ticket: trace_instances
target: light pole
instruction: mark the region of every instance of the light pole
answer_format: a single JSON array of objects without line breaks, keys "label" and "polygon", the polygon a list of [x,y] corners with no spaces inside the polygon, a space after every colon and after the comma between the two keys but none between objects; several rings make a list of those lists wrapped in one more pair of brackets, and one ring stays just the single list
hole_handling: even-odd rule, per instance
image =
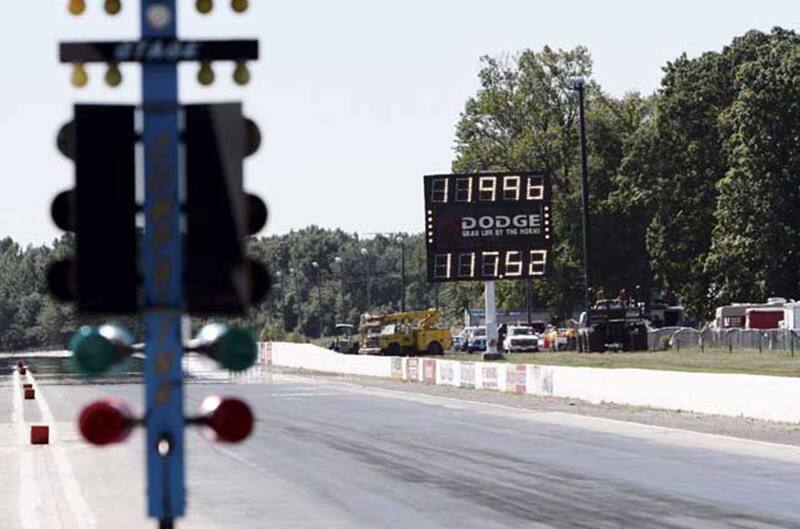
[{"label": "light pole", "polygon": [[405,287],[406,281],[405,253],[406,248],[405,245],[405,238],[398,234],[396,237],[397,242],[400,244],[401,250],[401,305],[400,309],[402,313],[406,311],[406,305],[405,301],[406,297]]},{"label": "light pole", "polygon": [[302,315],[300,295],[299,289],[297,284],[296,269],[292,267],[289,270],[294,288],[295,292],[296,299],[295,300],[297,312],[297,327],[302,330]]},{"label": "light pole", "polygon": [[[398,243],[401,249],[401,275],[400,273],[401,283],[400,311],[404,313],[406,304],[405,302],[406,294],[405,290],[406,278],[405,256],[406,248],[406,239],[405,234],[389,232],[371,232],[367,235],[386,236],[388,240]],[[362,255],[365,250],[366,249],[362,249]]]},{"label": "light pole", "polygon": [[361,255],[365,257],[366,263],[365,269],[366,285],[366,308],[365,312],[369,312],[371,304],[370,279],[370,272],[369,253],[367,249],[362,247],[360,250]]},{"label": "light pole", "polygon": [[280,299],[282,328],[285,332],[286,328],[285,307],[285,294],[283,282],[283,272],[280,270],[278,270],[274,273],[278,280],[280,293]]},{"label": "light pole", "polygon": [[312,266],[316,271],[316,277],[318,300],[317,316],[318,330],[318,337],[322,337],[322,309],[321,286],[321,272],[319,264],[317,261],[312,261]]},{"label": "light pole", "polygon": [[342,258],[337,255],[334,259],[334,263],[338,264],[339,268],[340,282],[340,289],[339,293],[340,299],[341,321],[345,322],[346,317],[346,313],[344,305],[344,267]]},{"label": "light pole", "polygon": [[588,178],[587,149],[586,142],[584,96],[585,94],[585,80],[581,77],[573,77],[569,79],[569,88],[578,93],[579,103],[579,120],[581,155],[582,208],[582,219],[584,267],[585,306],[587,310],[591,307],[590,291],[591,281],[589,232],[590,228],[589,221],[589,201]]}]

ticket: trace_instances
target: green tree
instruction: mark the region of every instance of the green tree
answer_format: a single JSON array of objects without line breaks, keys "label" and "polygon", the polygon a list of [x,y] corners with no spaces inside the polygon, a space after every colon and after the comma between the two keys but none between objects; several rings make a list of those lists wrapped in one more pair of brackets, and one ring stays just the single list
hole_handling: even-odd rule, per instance
[{"label": "green tree", "polygon": [[[554,191],[553,200],[554,244],[550,278],[534,282],[534,299],[545,301],[559,318],[569,317],[583,301],[580,158],[576,98],[568,86],[568,79],[574,76],[591,77],[592,63],[588,52],[583,46],[567,51],[545,48],[540,52],[526,50],[512,57],[498,58],[484,57],[479,75],[481,86],[476,95],[467,101],[456,131],[456,155],[452,170],[459,172],[491,170],[544,170],[552,174]],[[614,290],[648,284],[651,277],[642,227],[643,210],[631,208],[613,196],[618,186],[627,183],[616,178],[628,146],[648,113],[648,102],[634,93],[618,101],[603,93],[597,83],[589,82],[586,89],[591,229],[592,287]],[[497,286],[499,306],[520,303],[524,298],[524,283],[515,282]],[[459,303],[466,302],[461,287],[448,285],[446,299]]]},{"label": "green tree", "polygon": [[723,116],[736,99],[742,87],[737,79],[743,67],[770,53],[773,46],[780,42],[797,43],[794,33],[775,28],[769,35],[753,30],[719,52],[709,52],[691,60],[685,54],[667,65],[653,111],[633,137],[620,172],[617,199],[639,211],[650,212],[647,231],[647,247],[655,280],[669,296],[681,299],[691,314],[701,316],[709,315],[716,299],[710,295],[713,267],[707,266],[716,222],[715,209],[718,197],[718,183],[728,172],[730,163],[725,147],[730,131],[723,122]]},{"label": "green tree", "polygon": [[800,41],[796,38],[775,38],[757,58],[738,68],[735,85],[739,95],[723,116],[722,123],[730,135],[726,143],[729,165],[726,175],[718,182],[719,198],[715,214],[716,224],[713,234],[713,243],[706,262],[713,286],[711,292],[715,301],[722,303],[739,300],[762,299],[772,294],[795,298],[800,297],[800,223],[797,218],[800,202]]},{"label": "green tree", "polygon": [[77,324],[74,311],[68,306],[54,302],[51,298],[46,297],[42,306],[36,318],[36,335],[37,343],[42,346],[59,346],[66,347],[70,337],[77,329]]},{"label": "green tree", "polygon": [[611,98],[598,91],[594,93],[587,111],[587,141],[589,148],[589,168],[591,240],[590,252],[592,268],[593,286],[615,296],[622,288],[634,293],[638,287],[642,296],[646,296],[651,287],[652,273],[646,245],[646,228],[650,218],[650,212],[621,197],[622,193],[627,193],[626,182],[619,175],[623,161],[638,131],[651,114],[652,100],[633,93],[619,99]]},{"label": "green tree", "polygon": [[[540,52],[526,50],[514,56],[501,58],[482,57],[483,67],[479,73],[480,87],[476,95],[467,101],[456,129],[456,156],[452,167],[455,172],[472,172],[492,170],[544,170],[552,175],[555,190],[553,200],[554,243],[552,277],[536,283],[537,291],[552,303],[558,311],[567,314],[580,297],[579,281],[581,276],[577,251],[580,246],[580,206],[578,181],[576,172],[578,139],[574,126],[577,115],[575,100],[568,86],[568,79],[573,76],[590,77],[592,65],[588,51],[583,46],[568,51],[545,48]],[[444,290],[460,288],[449,284]],[[458,295],[449,295],[445,298],[459,299]]]}]

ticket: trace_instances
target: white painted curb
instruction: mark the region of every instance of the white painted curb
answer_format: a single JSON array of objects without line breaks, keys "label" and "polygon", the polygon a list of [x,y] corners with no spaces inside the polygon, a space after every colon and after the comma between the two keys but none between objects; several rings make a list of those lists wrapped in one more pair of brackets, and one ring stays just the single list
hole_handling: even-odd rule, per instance
[{"label": "white painted curb", "polygon": [[611,403],[788,422],[800,422],[800,378],[736,374],[696,373],[633,369],[589,368],[498,363],[464,362],[442,359],[344,355],[313,345],[275,342],[261,345],[261,355],[269,355],[273,365],[324,372],[400,379],[412,382],[580,399],[595,403]]}]

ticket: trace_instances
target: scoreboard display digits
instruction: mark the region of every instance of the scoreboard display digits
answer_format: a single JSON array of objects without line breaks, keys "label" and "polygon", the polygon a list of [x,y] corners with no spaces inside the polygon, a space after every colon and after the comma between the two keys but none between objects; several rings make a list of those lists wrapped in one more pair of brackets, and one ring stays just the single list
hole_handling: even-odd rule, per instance
[{"label": "scoreboard display digits", "polygon": [[548,258],[551,246],[551,189],[549,176],[543,173],[494,173],[435,175],[425,176],[426,232],[428,276],[429,282],[535,278],[544,276],[548,269]]},{"label": "scoreboard display digits", "polygon": [[505,279],[517,279],[527,277],[545,276],[547,265],[547,250],[506,250],[504,251],[489,251],[458,253],[442,253],[434,254],[433,274],[435,280],[441,281],[454,280],[480,280],[488,278]]}]

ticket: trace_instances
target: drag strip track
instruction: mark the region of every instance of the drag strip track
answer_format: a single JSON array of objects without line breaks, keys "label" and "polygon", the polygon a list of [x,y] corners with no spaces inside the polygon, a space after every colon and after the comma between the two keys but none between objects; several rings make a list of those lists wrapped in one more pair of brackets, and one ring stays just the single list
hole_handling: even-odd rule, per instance
[{"label": "drag strip track", "polygon": [[[420,396],[291,377],[277,377],[271,389],[242,388],[257,411],[261,423],[254,439],[234,454],[253,468],[266,467],[312,490],[318,501],[331,503],[368,527],[524,527],[660,527],[671,528],[722,527],[761,528],[800,527],[799,495],[791,480],[800,478],[800,449],[623,423],[629,431],[622,435],[613,434],[614,422],[559,414],[531,414],[534,420],[521,420],[519,409],[486,414],[485,407]],[[783,455],[772,461],[762,457],[773,452]],[[721,446],[719,453],[708,448],[715,443]]]},{"label": "drag strip track", "polygon": [[[187,436],[188,516],[177,525],[182,529],[214,528],[360,529],[643,528],[690,529],[698,528],[783,529],[800,528],[800,448],[558,412],[528,410],[481,402],[300,376],[275,375],[271,383],[229,383],[216,376],[187,385],[186,408],[190,412],[209,394],[237,395],[250,402],[258,418],[255,434],[241,446],[212,443],[193,428]],[[128,382],[98,384],[72,381],[65,386],[55,376],[36,388],[45,395],[50,413],[77,481],[63,485],[79,489],[99,527],[145,527],[152,523],[144,518],[141,431],[121,446],[102,449],[83,446],[72,426],[82,405],[99,397],[112,395],[126,399],[141,411],[142,386]],[[63,528],[80,527],[75,514],[64,520]],[[11,399],[11,388],[0,387],[5,401]]]}]

